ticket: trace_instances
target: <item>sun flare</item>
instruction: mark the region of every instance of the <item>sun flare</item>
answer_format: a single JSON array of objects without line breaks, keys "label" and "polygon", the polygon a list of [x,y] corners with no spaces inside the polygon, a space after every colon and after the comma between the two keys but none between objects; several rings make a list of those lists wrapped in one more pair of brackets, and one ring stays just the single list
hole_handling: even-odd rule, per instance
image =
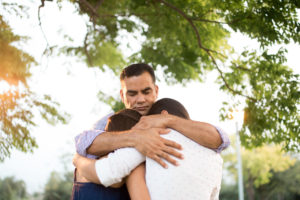
[{"label": "sun flare", "polygon": [[8,83],[5,81],[0,81],[0,94],[2,94],[7,92],[11,90],[12,88],[12,86]]}]

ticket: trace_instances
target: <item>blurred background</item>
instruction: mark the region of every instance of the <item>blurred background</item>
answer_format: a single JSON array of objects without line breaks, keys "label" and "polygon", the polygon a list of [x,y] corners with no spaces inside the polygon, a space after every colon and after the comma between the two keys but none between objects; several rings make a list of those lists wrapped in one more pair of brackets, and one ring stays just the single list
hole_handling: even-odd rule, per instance
[{"label": "blurred background", "polygon": [[0,149],[0,200],[21,199],[70,199],[73,177],[72,157],[75,152],[74,137],[85,130],[91,129],[94,123],[107,113],[120,108],[118,73],[128,64],[136,62],[146,62],[153,66],[158,78],[159,98],[168,97],[176,99],[185,105],[192,119],[207,122],[223,128],[231,138],[231,146],[222,153],[224,164],[222,187],[220,199],[300,199],[299,112],[299,58],[300,46],[299,3],[275,1],[261,3],[254,1],[175,1],[123,1],[81,0],[25,1],[1,0],[0,5]]}]

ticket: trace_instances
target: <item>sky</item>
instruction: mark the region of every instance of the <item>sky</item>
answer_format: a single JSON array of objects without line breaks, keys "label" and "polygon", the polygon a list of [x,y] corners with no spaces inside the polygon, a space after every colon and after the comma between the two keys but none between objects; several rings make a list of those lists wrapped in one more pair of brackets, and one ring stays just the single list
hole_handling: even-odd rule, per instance
[{"label": "sky", "polygon": [[[95,122],[110,111],[110,107],[100,102],[97,98],[97,94],[100,90],[105,93],[117,95],[120,86],[118,78],[110,71],[104,73],[98,69],[92,68],[87,68],[84,63],[73,57],[57,56],[59,57],[50,57],[42,56],[42,53],[46,46],[45,39],[38,24],[37,9],[39,5],[39,1],[31,1],[29,0],[25,3],[29,5],[30,20],[22,19],[11,15],[8,21],[16,32],[22,35],[30,35],[31,38],[27,44],[23,46],[25,50],[35,57],[39,65],[33,68],[32,73],[33,75],[29,83],[33,91],[51,95],[55,101],[60,102],[60,108],[71,115],[71,119],[67,125],[59,125],[51,126],[39,118],[37,127],[32,128],[31,133],[35,137],[39,147],[32,153],[23,153],[19,151],[13,150],[10,158],[8,158],[2,163],[0,163],[0,177],[13,176],[26,182],[28,192],[43,191],[44,186],[50,175],[50,172],[55,170],[59,172],[73,169],[71,161],[71,155],[75,152],[74,141],[74,137],[84,130],[90,129]],[[230,134],[234,133],[235,130],[233,121],[220,122],[218,112],[227,96],[219,91],[219,87],[215,82],[217,75],[216,73],[209,73],[204,84],[193,82],[188,84],[184,87],[180,85],[175,85],[169,86],[163,81],[158,83],[160,89],[159,94],[159,98],[168,97],[176,99],[184,104],[193,120],[203,121],[220,126]],[[85,19],[76,15],[73,5],[63,1],[61,10],[58,9],[55,3],[50,2],[46,2],[46,6],[41,11],[42,26],[50,45],[55,45],[66,44],[65,40],[61,39],[65,33],[74,38],[73,44],[80,44],[84,38],[85,30]],[[242,51],[245,46],[252,48],[257,48],[257,43],[239,34],[233,34],[229,42],[239,51]],[[288,45],[288,65],[293,67],[295,73],[300,73],[299,65],[296,60],[300,51],[300,47],[296,45]],[[158,77],[162,77],[162,72],[157,72]],[[138,41],[136,41],[136,48],[138,48]]]}]

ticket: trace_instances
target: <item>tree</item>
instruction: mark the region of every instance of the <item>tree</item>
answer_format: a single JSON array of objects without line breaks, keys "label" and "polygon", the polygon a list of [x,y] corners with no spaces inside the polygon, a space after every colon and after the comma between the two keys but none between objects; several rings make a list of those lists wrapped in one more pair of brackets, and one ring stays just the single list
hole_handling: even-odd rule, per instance
[{"label": "tree", "polygon": [[27,199],[26,185],[25,185],[24,181],[19,180],[15,180],[15,178],[13,177],[7,177],[2,180],[1,178],[0,181],[0,200],[17,200],[15,199],[23,200]]},{"label": "tree", "polygon": [[[186,1],[174,0],[128,0],[122,1],[81,0],[72,2],[78,7],[78,14],[89,16],[90,21],[87,25],[87,33],[82,46],[65,48],[66,52],[81,56],[90,67],[98,67],[104,70],[105,64],[113,70],[118,72],[118,67],[123,65],[125,59],[118,49],[120,43],[117,38],[125,32],[132,34],[138,32],[144,39],[141,43],[141,49],[133,54],[128,59],[129,63],[134,62],[143,62],[150,63],[155,69],[162,67],[166,80],[170,83],[176,82],[185,83],[191,80],[197,80],[202,81],[206,73],[214,70],[219,73],[219,79],[220,89],[235,97],[231,103],[225,102],[221,112],[222,119],[226,119],[228,112],[241,104],[245,106],[245,121],[241,136],[243,145],[250,147],[261,146],[266,143],[272,143],[281,144],[285,150],[300,151],[300,143],[298,134],[300,130],[299,104],[300,100],[299,83],[299,74],[294,74],[291,69],[284,65],[286,50],[282,47],[276,52],[270,52],[274,45],[288,44],[292,41],[299,44],[300,40],[300,24],[297,17],[297,10],[300,6],[299,1],[292,0],[286,1],[275,0],[270,1],[240,0],[236,1],[228,0],[223,1],[217,0]],[[259,42],[261,50],[257,51],[246,50],[238,56],[227,43],[227,39],[230,35],[229,30],[242,33]],[[114,59],[106,62],[113,55]]]},{"label": "tree", "polygon": [[300,195],[299,187],[300,181],[300,161],[298,160],[295,164],[295,165],[286,170],[281,172],[273,173],[274,174],[270,180],[269,184],[263,185],[259,188],[258,187],[258,192],[261,199],[271,200],[272,199],[299,199]]},{"label": "tree", "polygon": [[[258,194],[261,188],[268,186],[276,174],[285,173],[285,171],[290,169],[294,165],[296,160],[289,155],[282,151],[280,146],[269,145],[265,145],[265,146],[249,150],[242,148],[242,166],[243,178],[246,195],[248,200],[254,200]],[[223,155],[224,159],[224,163],[225,169],[229,171],[232,176],[233,174],[234,180],[237,180],[237,175],[236,164],[237,166],[236,154],[233,150],[232,152],[227,151],[226,155]],[[232,140],[234,146],[234,140]],[[289,187],[288,185],[285,186]]]},{"label": "tree", "polygon": [[[27,37],[22,37],[13,33],[11,28],[2,15],[0,15],[0,86],[6,86],[4,91],[0,91],[0,161],[3,161],[4,158],[10,156],[10,153],[13,148],[20,150],[24,152],[30,151],[37,146],[35,139],[30,134],[31,128],[36,125],[33,119],[36,114],[40,113],[41,117],[51,124],[55,124],[58,122],[67,123],[67,114],[59,112],[58,109],[59,104],[51,100],[51,97],[47,95],[38,95],[31,91],[27,83],[27,79],[31,77],[30,68],[36,64],[34,58],[24,51],[16,47],[16,43],[21,43],[25,41]],[[1,2],[2,9],[21,15],[24,14],[24,7],[15,3],[10,4]]]},{"label": "tree", "polygon": [[[233,97],[232,102],[224,102],[224,106],[221,110],[221,118],[226,119],[229,111],[243,104],[245,111],[245,121],[241,137],[243,145],[250,147],[261,146],[266,143],[272,143],[281,144],[285,150],[300,151],[300,143],[298,134],[300,130],[299,104],[300,100],[299,75],[294,73],[289,67],[285,66],[286,58],[286,51],[283,47],[276,52],[271,52],[273,45],[281,45],[293,42],[299,45],[300,39],[300,24],[296,14],[300,6],[298,0],[265,0],[261,1],[251,0],[194,0],[190,1],[172,0],[132,0],[114,1],[92,0],[69,0],[78,10],[78,14],[89,17],[85,39],[81,46],[64,46],[58,50],[69,55],[74,55],[86,62],[88,67],[97,67],[104,71],[108,68],[117,74],[124,65],[134,62],[145,62],[150,64],[156,69],[160,68],[164,71],[165,79],[170,83],[178,82],[183,84],[191,80],[203,81],[208,72],[215,71],[219,74],[218,81],[220,89]],[[57,105],[48,96],[40,97],[30,91],[25,81],[30,75],[30,69],[35,63],[33,58],[21,49],[17,48],[14,42],[25,40],[12,32],[1,14],[1,27],[0,31],[1,51],[0,57],[6,61],[1,63],[0,79],[15,85],[19,89],[2,95],[1,100],[1,133],[0,147],[1,156],[9,156],[10,149],[15,148],[25,151],[30,151],[36,144],[29,131],[35,123],[31,120],[34,112],[30,109],[36,107],[47,121],[55,122],[60,121],[65,122],[64,117],[57,109]],[[240,32],[260,43],[260,49],[256,51],[247,49],[239,55],[229,45],[227,41],[230,36],[230,31]],[[135,52],[128,58],[124,56],[119,47],[121,43],[131,46],[130,41],[118,39],[125,33],[130,34],[139,34],[142,39],[140,43],[142,48]],[[20,1],[16,3],[1,3],[0,5],[11,12],[20,15],[25,12]],[[39,7],[39,14],[46,5],[46,0],[41,0]],[[47,46],[47,52],[56,54],[55,48]],[[101,96],[118,107],[119,105],[110,100],[108,96]],[[60,4],[62,0],[51,2]],[[21,95],[19,88],[24,88]],[[21,137],[24,142],[17,141]]]},{"label": "tree", "polygon": [[63,176],[63,177],[58,173],[54,171],[51,174],[49,179],[45,186],[44,195],[44,200],[66,200],[70,199],[72,191],[73,177],[73,172],[66,172]]}]

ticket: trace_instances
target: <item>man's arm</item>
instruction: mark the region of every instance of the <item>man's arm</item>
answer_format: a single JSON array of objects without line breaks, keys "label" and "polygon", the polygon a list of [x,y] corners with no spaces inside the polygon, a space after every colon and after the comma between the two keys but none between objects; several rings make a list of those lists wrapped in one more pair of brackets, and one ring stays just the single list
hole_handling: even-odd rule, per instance
[{"label": "man's arm", "polygon": [[76,146],[76,150],[80,155],[85,156],[90,158],[94,158],[101,157],[117,149],[125,147],[133,147],[135,148],[144,155],[158,162],[164,167],[166,167],[166,163],[161,159],[163,158],[176,166],[176,160],[172,159],[171,155],[182,159],[182,155],[174,149],[181,149],[180,144],[174,142],[163,138],[158,135],[168,133],[168,130],[158,129],[160,128],[146,130],[138,130],[132,131],[132,130],[120,132],[104,132],[105,127],[108,119],[113,113],[111,113],[104,117],[96,123],[94,130],[86,131],[76,136],[75,140]]},{"label": "man's arm", "polygon": [[170,130],[159,128],[150,128],[146,130],[137,129],[120,132],[105,132],[101,134],[96,137],[91,145],[87,150],[88,153],[94,155],[101,156],[105,155],[110,152],[124,147],[133,147],[145,156],[146,156],[156,161],[164,167],[167,167],[166,163],[161,159],[163,158],[172,164],[177,165],[177,161],[172,158],[171,155],[179,158],[183,158],[182,154],[181,154],[173,149],[181,149],[181,145],[173,141],[162,138],[159,134],[167,134]]},{"label": "man's arm", "polygon": [[167,127],[169,127],[176,130],[199,144],[208,148],[215,149],[216,149],[222,144],[222,140],[220,135],[215,127],[207,123],[197,121],[189,120],[184,119],[173,115],[168,115],[168,120]]},{"label": "man's arm", "polygon": [[156,115],[143,116],[139,122],[134,128],[143,128],[154,127],[169,128],[174,129],[201,145],[206,147],[212,149],[216,150],[218,152],[229,146],[230,143],[227,134],[221,131],[212,125],[207,123],[196,121],[184,119],[170,114],[160,114]]},{"label": "man's arm", "polygon": [[87,150],[89,146],[90,146],[97,136],[103,133],[108,119],[114,113],[111,113],[105,116],[97,122],[92,130],[85,131],[81,133],[75,137],[75,142],[76,152],[81,155],[86,157],[93,158],[97,158],[97,156],[90,154],[88,154]]}]

